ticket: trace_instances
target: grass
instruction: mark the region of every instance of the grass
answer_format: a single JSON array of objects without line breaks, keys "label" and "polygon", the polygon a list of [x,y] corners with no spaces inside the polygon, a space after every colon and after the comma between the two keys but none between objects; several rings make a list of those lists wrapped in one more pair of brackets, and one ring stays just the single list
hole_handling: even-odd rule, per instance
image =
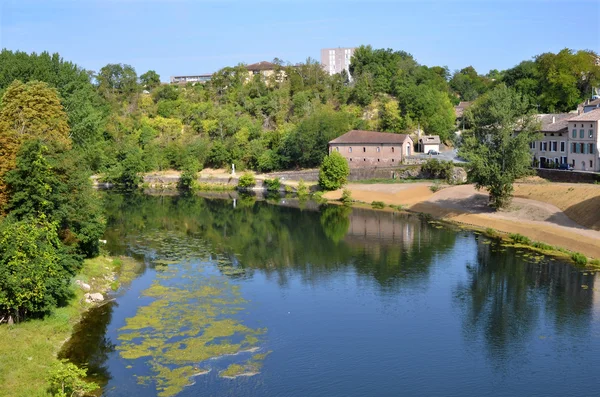
[{"label": "grass", "polygon": [[[52,364],[58,361],[56,355],[63,344],[71,335],[74,325],[80,320],[81,316],[90,306],[83,301],[84,292],[80,289],[73,287],[74,296],[67,306],[54,310],[52,314],[43,319],[35,319],[11,326],[5,325],[0,326],[0,374],[0,396],[25,396],[30,397],[49,396],[47,379],[48,371]],[[78,278],[90,284],[93,292],[99,291],[100,287],[105,289],[112,283],[111,276],[116,266],[111,258],[99,257],[90,260],[86,260]]]},{"label": "grass", "polygon": [[580,253],[576,252],[574,252],[573,254],[572,252],[571,259],[578,265],[583,266],[587,265],[588,259],[586,256]]}]

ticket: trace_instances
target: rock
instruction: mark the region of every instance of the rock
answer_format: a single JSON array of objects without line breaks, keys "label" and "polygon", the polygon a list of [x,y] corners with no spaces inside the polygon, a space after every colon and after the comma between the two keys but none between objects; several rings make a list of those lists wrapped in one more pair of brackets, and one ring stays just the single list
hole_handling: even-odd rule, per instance
[{"label": "rock", "polygon": [[78,285],[83,291],[88,292],[89,292],[91,288],[89,284],[87,284],[80,280],[76,280],[76,285]]},{"label": "rock", "polygon": [[463,184],[467,182],[467,173],[463,168],[459,167],[454,167],[452,173],[448,181],[452,184]]},{"label": "rock", "polygon": [[87,303],[93,303],[100,302],[104,301],[104,298],[102,294],[100,293],[86,293],[84,296],[86,300]]}]

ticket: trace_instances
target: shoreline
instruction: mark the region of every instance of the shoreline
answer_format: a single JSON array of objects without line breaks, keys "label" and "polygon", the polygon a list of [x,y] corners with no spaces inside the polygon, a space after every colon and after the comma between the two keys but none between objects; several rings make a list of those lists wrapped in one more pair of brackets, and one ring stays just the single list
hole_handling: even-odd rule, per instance
[{"label": "shoreline", "polygon": [[[107,302],[107,292],[118,289],[117,278],[124,265],[123,258],[104,256],[85,260],[82,268],[78,274],[73,277],[71,281],[73,296],[65,306],[54,309],[50,315],[40,319],[33,319],[9,326],[5,324],[0,327],[0,338],[5,342],[0,349],[0,380],[3,386],[0,390],[0,396],[40,396],[49,395],[47,379],[49,369],[59,361],[58,356],[62,349],[72,337],[74,329],[88,311]],[[88,293],[102,293],[104,300],[90,303],[86,302],[86,295]],[[80,285],[77,281],[89,285],[90,291]]]}]

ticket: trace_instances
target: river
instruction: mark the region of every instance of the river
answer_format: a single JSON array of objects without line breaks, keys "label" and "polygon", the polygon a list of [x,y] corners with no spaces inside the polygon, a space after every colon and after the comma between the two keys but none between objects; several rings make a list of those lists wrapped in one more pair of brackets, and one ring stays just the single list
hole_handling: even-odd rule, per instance
[{"label": "river", "polygon": [[596,275],[522,249],[510,248],[477,233],[444,225],[414,215],[330,206],[319,209],[316,205],[283,198],[277,203],[246,197],[219,199],[196,197],[105,194],[108,226],[105,236],[110,254],[133,256],[140,263],[108,304],[88,313],[61,355],[88,366],[92,378],[102,383],[104,396],[290,396],[553,396],[598,394],[596,381],[600,359],[600,294]]}]

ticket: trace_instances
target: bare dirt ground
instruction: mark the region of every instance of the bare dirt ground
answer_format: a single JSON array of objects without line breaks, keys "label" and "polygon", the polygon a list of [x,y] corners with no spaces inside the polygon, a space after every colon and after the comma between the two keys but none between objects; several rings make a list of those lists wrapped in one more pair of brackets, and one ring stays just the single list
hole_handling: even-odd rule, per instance
[{"label": "bare dirt ground", "polygon": [[[580,252],[592,257],[600,258],[600,222],[595,220],[600,211],[600,187],[593,185],[581,185],[542,183],[526,183],[516,185],[517,195],[508,209],[496,212],[487,206],[488,196],[485,191],[476,191],[472,185],[447,187],[433,194],[429,189],[430,183],[415,183],[413,184],[351,184],[346,187],[352,191],[353,199],[369,203],[373,201],[382,201],[387,204],[404,205],[414,211],[428,213],[440,218],[484,228],[490,228],[509,233],[519,233],[534,240]],[[325,194],[327,199],[338,199],[341,195],[341,190]],[[569,194],[569,200],[557,196]],[[565,212],[557,204],[564,206]]]}]

